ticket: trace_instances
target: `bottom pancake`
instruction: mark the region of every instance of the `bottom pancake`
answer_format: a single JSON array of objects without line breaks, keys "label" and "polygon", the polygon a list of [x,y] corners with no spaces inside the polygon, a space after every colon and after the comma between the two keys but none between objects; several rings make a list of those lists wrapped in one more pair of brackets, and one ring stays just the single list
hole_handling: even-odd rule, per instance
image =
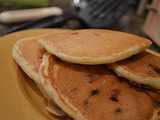
[{"label": "bottom pancake", "polygon": [[42,62],[40,66],[39,72],[41,81],[44,88],[49,98],[51,99],[62,109],[71,117],[77,120],[149,120],[153,119],[160,118],[158,114],[160,105],[159,106],[160,100],[160,94],[144,90],[136,89],[118,78],[113,72],[103,65],[91,66],[78,65],[74,64],[64,63],[54,56],[50,55],[49,53],[45,53],[43,56]]},{"label": "bottom pancake", "polygon": [[140,53],[124,60],[119,61],[115,63],[113,63],[109,65],[118,75],[127,79],[133,82],[135,82],[139,84],[143,84],[150,87],[160,90],[160,56],[157,55],[150,51],[147,51]]},{"label": "bottom pancake", "polygon": [[[13,47],[12,54],[13,57],[16,62],[22,69],[35,83],[46,98],[48,98],[47,97],[41,84],[39,77],[39,68],[41,61],[41,59],[43,55],[46,51],[45,49],[40,46],[36,41],[44,36],[50,36],[48,35],[40,35],[42,36],[33,37],[22,39],[17,41]],[[58,116],[65,116],[66,114],[57,107],[54,103],[50,104],[50,101],[48,105],[46,108],[52,113]]]}]

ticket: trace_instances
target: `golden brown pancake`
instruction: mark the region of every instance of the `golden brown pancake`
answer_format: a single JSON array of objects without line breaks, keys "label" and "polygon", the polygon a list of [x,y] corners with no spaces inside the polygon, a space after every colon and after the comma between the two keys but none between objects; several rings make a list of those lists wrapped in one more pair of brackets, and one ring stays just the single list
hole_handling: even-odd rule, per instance
[{"label": "golden brown pancake", "polygon": [[73,63],[84,64],[92,64],[90,65],[97,64],[103,64],[112,63],[126,58],[143,51],[152,43],[150,41],[144,38],[126,33],[108,30],[88,29],[90,30],[78,30],[71,32],[67,32],[62,34],[58,34],[51,36],[46,37],[38,41],[48,52],[55,55],[65,61]]},{"label": "golden brown pancake", "polygon": [[77,120],[149,120],[157,117],[159,118],[158,114],[159,110],[160,95],[158,93],[154,93],[146,90],[142,90],[134,87],[121,80],[110,70],[106,66],[102,65],[92,66],[88,66],[73,64],[66,63],[61,61],[54,56],[46,52],[43,56],[42,62],[39,71],[43,86],[46,91],[47,95],[60,107],[70,116]]},{"label": "golden brown pancake", "polygon": [[[38,39],[42,37],[30,37],[32,38],[27,38],[20,40],[16,42],[13,48],[12,55],[15,60],[17,63],[24,71],[29,77],[33,79],[38,87],[41,91],[45,97],[47,97],[41,84],[39,77],[39,67],[42,60],[41,60],[43,55],[46,50],[40,46],[39,45],[37,42]],[[48,104],[47,109],[47,110],[56,115],[61,116],[67,115],[62,111],[53,103],[52,104]]]},{"label": "golden brown pancake", "polygon": [[38,75],[39,68],[43,54],[47,51],[38,44],[37,43],[37,39],[38,41],[39,37],[30,37],[32,38],[27,38],[20,40],[16,42],[13,48],[12,55],[15,60],[20,67],[21,65],[21,67],[29,77],[36,81],[36,83],[40,84],[39,77],[39,73]]},{"label": "golden brown pancake", "polygon": [[119,76],[124,77],[133,82],[135,82],[139,84],[143,84],[149,86],[150,86],[159,90],[160,90],[160,57],[155,54],[154,54],[150,52],[144,51],[146,52],[143,52],[131,57],[124,60],[119,61],[110,65],[110,66]]}]

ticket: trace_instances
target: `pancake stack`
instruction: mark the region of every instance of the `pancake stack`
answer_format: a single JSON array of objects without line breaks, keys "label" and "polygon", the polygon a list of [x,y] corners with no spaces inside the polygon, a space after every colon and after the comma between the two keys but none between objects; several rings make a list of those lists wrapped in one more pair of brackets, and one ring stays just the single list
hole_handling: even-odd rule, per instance
[{"label": "pancake stack", "polygon": [[145,50],[152,44],[149,40],[144,38],[126,33],[107,30],[91,29],[89,30],[76,30],[33,38],[27,38],[19,41],[14,45],[12,55],[16,62],[29,77],[33,79],[44,95],[52,104],[49,104],[47,108],[52,114],[59,116],[68,116],[76,120],[156,120],[160,119],[160,92],[159,94],[160,86],[160,58],[158,54]]}]

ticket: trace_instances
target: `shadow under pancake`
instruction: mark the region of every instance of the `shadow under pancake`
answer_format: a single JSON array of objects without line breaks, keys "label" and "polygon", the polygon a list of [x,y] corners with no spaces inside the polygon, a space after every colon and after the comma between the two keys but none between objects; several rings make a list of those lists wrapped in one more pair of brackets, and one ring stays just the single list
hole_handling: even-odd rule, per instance
[{"label": "shadow under pancake", "polygon": [[[47,103],[47,100],[43,95],[33,80],[27,76],[27,75],[17,64],[13,59],[14,58],[10,57],[9,64],[10,70],[14,79],[14,80],[18,86],[16,87],[20,87],[21,92],[22,92],[26,99],[30,102],[33,107],[47,118],[47,119],[52,120],[73,120],[69,117],[59,117],[54,115],[47,111],[46,107]],[[24,107],[25,109],[25,106]]]}]

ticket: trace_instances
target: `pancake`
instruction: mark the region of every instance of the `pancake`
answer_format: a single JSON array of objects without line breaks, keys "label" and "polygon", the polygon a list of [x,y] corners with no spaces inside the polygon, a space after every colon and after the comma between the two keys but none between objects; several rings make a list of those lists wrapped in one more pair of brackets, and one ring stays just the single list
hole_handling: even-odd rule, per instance
[{"label": "pancake", "polygon": [[104,65],[91,66],[83,65],[72,64],[66,63],[60,60],[56,57],[46,52],[43,56],[39,71],[40,76],[42,84],[46,92],[50,99],[51,99],[68,114],[68,115],[77,120],[147,120],[156,118],[160,118],[158,114],[159,110],[160,95],[151,91],[144,90],[142,89],[136,88],[119,79],[114,73],[114,72],[109,69]]},{"label": "pancake", "polygon": [[43,54],[47,51],[38,44],[37,45],[37,40],[41,37],[31,37],[29,38],[25,38],[17,41],[13,47],[12,54],[13,57],[17,63],[29,77],[33,79],[37,84],[40,84],[39,75],[38,70],[39,72],[39,68]]},{"label": "pancake", "polygon": [[90,65],[99,64],[103,64],[112,63],[126,58],[143,51],[152,43],[150,41],[144,38],[126,33],[108,30],[88,29],[90,30],[76,30],[72,32],[67,32],[62,34],[58,34],[46,37],[38,41],[49,53],[53,54],[58,57],[65,61],[73,63],[84,64],[92,64]]},{"label": "pancake", "polygon": [[[37,42],[38,39],[42,37],[46,36],[48,35],[43,35],[43,36],[27,38],[20,40],[16,42],[13,48],[12,55],[13,57],[17,63],[22,69],[30,78],[34,80],[34,81],[45,97],[47,97],[46,93],[45,93],[40,81],[39,76],[39,67],[42,60],[41,60],[43,55],[46,50],[40,46],[39,45]],[[53,103],[49,102],[48,107],[47,105],[47,110],[52,113],[59,116],[62,116],[67,115],[62,111]]]},{"label": "pancake", "polygon": [[149,86],[156,89],[160,90],[160,56],[157,55],[152,52],[146,51],[144,52],[143,52],[131,57],[124,60],[119,61],[115,63],[113,63],[109,66],[120,76],[126,78],[131,81],[139,84],[143,84],[147,86]]}]

